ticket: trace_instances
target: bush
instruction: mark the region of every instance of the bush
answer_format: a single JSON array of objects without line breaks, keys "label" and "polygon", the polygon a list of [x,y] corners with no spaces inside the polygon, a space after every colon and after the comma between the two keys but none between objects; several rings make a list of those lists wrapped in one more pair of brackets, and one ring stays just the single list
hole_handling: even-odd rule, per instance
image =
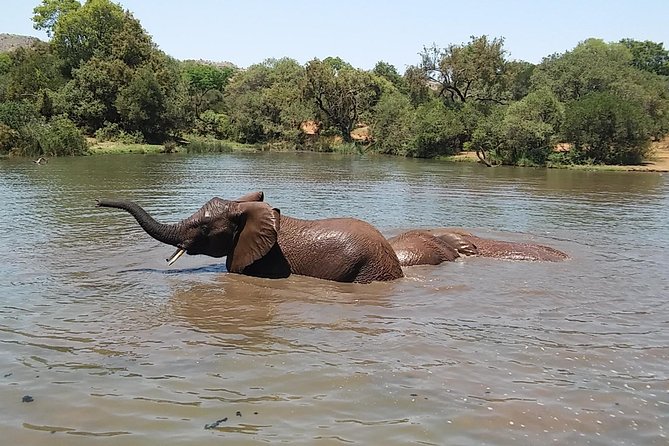
[{"label": "bush", "polygon": [[553,141],[561,126],[564,114],[564,108],[552,93],[546,90],[531,93],[521,100],[513,103],[507,107],[498,107],[491,111],[490,115],[479,122],[472,139],[472,147],[476,150],[482,150],[490,154],[492,160],[499,163],[528,166],[544,165],[553,148]]},{"label": "bush", "polygon": [[9,127],[17,131],[32,121],[39,119],[39,113],[35,105],[26,101],[9,101],[7,102],[0,102],[0,123],[4,124]]},{"label": "bush", "polygon": [[95,131],[95,136],[98,141],[108,141],[119,142],[125,144],[141,144],[145,143],[143,134],[139,131],[129,133],[124,130],[116,123],[105,122],[103,126]]},{"label": "bush", "polygon": [[71,120],[63,116],[56,116],[50,122],[38,121],[34,121],[25,126],[21,130],[21,138],[19,154],[25,156],[54,156],[81,155],[87,153],[88,146],[82,133]]},{"label": "bush", "polygon": [[16,145],[19,140],[20,136],[18,132],[7,125],[0,122],[0,155],[9,152]]},{"label": "bush", "polygon": [[592,93],[579,100],[571,103],[567,110],[564,128],[565,141],[573,144],[574,158],[581,163],[590,161],[594,163],[613,164],[639,164],[648,153],[650,140],[650,123],[647,115],[640,104],[620,98],[609,93]]},{"label": "bush", "polygon": [[231,133],[229,119],[226,115],[217,113],[211,110],[208,110],[204,112],[196,119],[194,127],[194,132],[202,136],[210,136],[219,139],[221,139],[229,137]]},{"label": "bush", "polygon": [[400,93],[392,93],[388,94],[384,94],[374,108],[372,127],[372,135],[376,151],[382,153],[406,156],[412,152],[414,116],[415,114],[408,97]]},{"label": "bush", "polygon": [[188,153],[225,153],[232,152],[233,148],[228,142],[216,139],[196,137],[189,138],[189,140],[186,149]]},{"label": "bush", "polygon": [[467,139],[466,129],[457,110],[448,108],[440,101],[435,100],[418,108],[416,115],[415,138],[415,156],[424,158],[442,155],[452,155],[458,152],[462,149],[464,143]]}]

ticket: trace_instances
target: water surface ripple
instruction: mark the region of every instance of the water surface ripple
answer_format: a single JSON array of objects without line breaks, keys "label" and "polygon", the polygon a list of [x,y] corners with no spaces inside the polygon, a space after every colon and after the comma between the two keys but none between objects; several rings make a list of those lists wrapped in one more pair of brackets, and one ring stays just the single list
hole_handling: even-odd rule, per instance
[{"label": "water surface ripple", "polygon": [[[661,174],[493,168],[429,161],[305,154],[258,153],[215,156],[114,156],[56,159],[41,167],[27,160],[0,160],[0,242],[4,257],[0,265],[0,393],[4,408],[0,423],[5,444],[219,444],[226,440],[234,444],[517,444],[666,445],[669,420],[669,283],[667,276],[669,233],[669,181]],[[483,236],[545,243],[570,253],[572,260],[556,264],[511,262],[472,258],[441,266],[408,268],[406,278],[390,283],[338,284],[297,276],[274,281],[227,274],[221,260],[189,256],[168,269],[164,260],[173,250],[146,236],[126,213],[93,207],[98,197],[124,197],[136,200],[160,220],[171,222],[187,216],[212,196],[233,198],[253,190],[265,190],[267,201],[288,215],[305,218],[353,216],[369,221],[388,234],[415,227],[464,226]]]}]

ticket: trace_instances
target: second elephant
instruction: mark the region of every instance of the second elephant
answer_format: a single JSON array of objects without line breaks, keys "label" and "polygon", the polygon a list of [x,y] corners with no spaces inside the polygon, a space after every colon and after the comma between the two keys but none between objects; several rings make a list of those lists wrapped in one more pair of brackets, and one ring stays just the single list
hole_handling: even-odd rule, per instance
[{"label": "second elephant", "polygon": [[408,266],[428,264],[435,265],[447,261],[452,261],[461,256],[478,256],[512,260],[541,261],[561,261],[569,258],[566,254],[556,249],[543,245],[481,238],[461,229],[453,228],[441,228],[437,229],[411,230],[388,239],[396,254],[402,266]]}]

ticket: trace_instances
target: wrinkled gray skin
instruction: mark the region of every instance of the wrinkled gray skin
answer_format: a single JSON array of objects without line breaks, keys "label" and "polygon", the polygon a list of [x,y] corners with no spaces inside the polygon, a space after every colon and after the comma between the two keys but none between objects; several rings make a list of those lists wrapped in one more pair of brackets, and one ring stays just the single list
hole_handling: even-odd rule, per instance
[{"label": "wrinkled gray skin", "polygon": [[553,248],[541,245],[480,238],[459,228],[439,228],[441,229],[411,230],[394,237],[388,240],[395,251],[402,266],[407,266],[427,264],[435,265],[447,261],[452,261],[461,256],[478,256],[512,260],[547,261],[561,261],[569,258],[566,254]]},{"label": "wrinkled gray skin", "polygon": [[164,243],[177,247],[177,252],[167,261],[174,262],[183,252],[193,255],[203,254],[214,257],[227,257],[226,264],[228,271],[257,277],[280,278],[295,274],[342,282],[358,282],[363,283],[392,280],[403,277],[401,266],[390,244],[377,229],[363,221],[350,218],[340,218],[317,220],[303,220],[281,215],[278,210],[263,202],[263,192],[254,192],[233,201],[213,198],[192,215],[176,224],[162,224],[157,222],[137,204],[123,200],[98,200],[97,206],[122,209],[130,213],[150,236]]}]

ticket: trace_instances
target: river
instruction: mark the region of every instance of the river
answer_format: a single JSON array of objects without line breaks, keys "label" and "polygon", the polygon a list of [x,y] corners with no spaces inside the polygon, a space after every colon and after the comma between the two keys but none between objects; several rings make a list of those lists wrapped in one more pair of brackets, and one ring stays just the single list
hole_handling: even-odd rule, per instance
[{"label": "river", "polygon": [[[236,153],[221,155],[127,155],[53,159],[41,166],[22,159],[0,159],[0,342],[0,430],[3,444],[42,445],[292,444],[477,445],[513,444],[668,445],[669,426],[669,176],[657,173],[599,172],[496,167],[419,160],[292,153]],[[169,268],[164,261],[174,250],[148,237],[126,212],[94,207],[96,197],[127,198],[137,201],[161,221],[172,222],[191,214],[212,196],[232,198],[263,189],[267,201],[287,215],[304,218],[351,216],[367,220],[389,235],[408,228],[462,226],[481,236],[546,244],[567,252],[572,258],[562,263],[516,262],[473,257],[442,265],[407,268],[403,279],[388,283],[342,284],[295,276],[277,281],[227,274],[222,260],[188,255]]]}]

